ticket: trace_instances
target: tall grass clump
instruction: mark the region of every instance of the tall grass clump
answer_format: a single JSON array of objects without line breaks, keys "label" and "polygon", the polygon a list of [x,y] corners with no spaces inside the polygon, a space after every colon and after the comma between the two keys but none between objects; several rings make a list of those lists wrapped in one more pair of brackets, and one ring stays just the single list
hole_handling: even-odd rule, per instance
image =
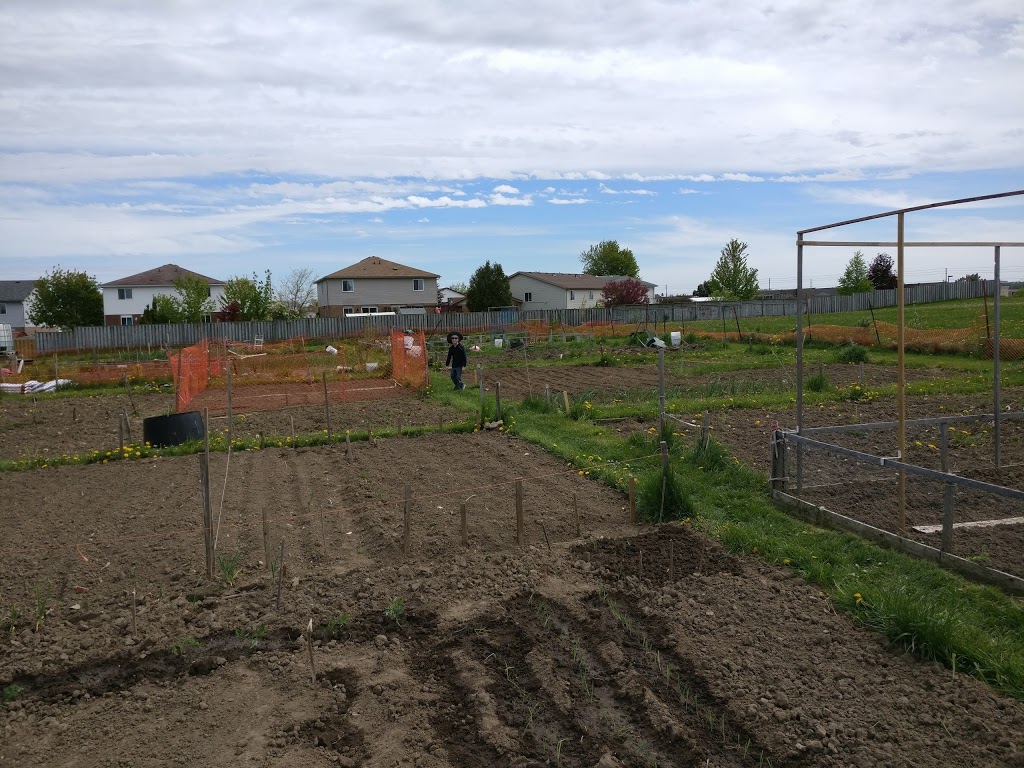
[{"label": "tall grass clump", "polygon": [[869,357],[867,348],[858,344],[852,343],[844,345],[837,350],[835,354],[837,361],[843,363],[865,363],[869,361]]},{"label": "tall grass clump", "polygon": [[658,524],[675,520],[680,520],[693,516],[693,507],[678,477],[670,467],[668,472],[656,471],[645,473],[638,478],[636,503],[638,515],[652,524]]}]

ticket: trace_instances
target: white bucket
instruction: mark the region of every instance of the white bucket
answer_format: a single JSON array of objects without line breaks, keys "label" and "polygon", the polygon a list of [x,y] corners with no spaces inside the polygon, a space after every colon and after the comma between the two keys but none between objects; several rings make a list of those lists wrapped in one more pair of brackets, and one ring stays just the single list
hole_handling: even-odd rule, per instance
[{"label": "white bucket", "polygon": [[338,354],[338,350],[329,344],[325,349],[326,351],[327,352],[333,355],[337,355]]},{"label": "white bucket", "polygon": [[421,357],[422,353],[422,347],[419,345],[410,345],[408,349],[408,353],[409,357],[417,358]]},{"label": "white bucket", "polygon": [[503,341],[505,340],[498,338],[500,339],[494,339],[494,346],[497,348],[502,348],[503,346]]},{"label": "white bucket", "polygon": [[681,342],[681,332],[675,331],[670,332],[670,341],[673,346],[678,346]]},{"label": "white bucket", "polygon": [[403,336],[404,349],[411,349],[413,346],[413,336]]},{"label": "white bucket", "polygon": [[366,368],[367,372],[372,372],[378,369],[378,363],[374,362],[366,362]]}]

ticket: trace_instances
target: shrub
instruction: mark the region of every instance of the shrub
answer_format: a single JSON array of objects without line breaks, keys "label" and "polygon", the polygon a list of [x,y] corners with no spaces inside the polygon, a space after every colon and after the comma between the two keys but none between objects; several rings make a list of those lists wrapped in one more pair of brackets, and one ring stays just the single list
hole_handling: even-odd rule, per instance
[{"label": "shrub", "polygon": [[868,362],[868,351],[866,347],[854,343],[850,343],[843,346],[837,351],[836,358],[839,362],[848,363],[864,363]]},{"label": "shrub", "polygon": [[823,372],[818,372],[811,376],[807,381],[806,386],[807,390],[814,392],[822,392],[830,388],[830,383],[825,373]]}]

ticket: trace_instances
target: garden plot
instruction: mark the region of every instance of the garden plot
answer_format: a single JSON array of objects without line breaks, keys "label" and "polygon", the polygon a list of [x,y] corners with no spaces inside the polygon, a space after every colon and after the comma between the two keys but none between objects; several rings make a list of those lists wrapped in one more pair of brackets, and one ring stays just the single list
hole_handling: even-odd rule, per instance
[{"label": "garden plot", "polygon": [[[213,456],[213,493],[221,561],[213,581],[204,576],[197,458],[181,457],[0,474],[0,494],[19,503],[0,508],[4,558],[0,680],[9,701],[0,708],[0,765],[37,766],[150,765],[695,766],[1021,765],[1024,706],[969,678],[898,655],[833,611],[821,593],[787,573],[728,554],[685,524],[652,529],[627,524],[626,498],[518,439],[483,433],[392,439],[356,444],[350,459],[342,446],[257,451]],[[517,542],[515,480],[523,479],[523,541]],[[406,484],[411,487],[409,548],[406,554],[403,523]],[[462,546],[461,503],[466,502],[469,546]]]}]

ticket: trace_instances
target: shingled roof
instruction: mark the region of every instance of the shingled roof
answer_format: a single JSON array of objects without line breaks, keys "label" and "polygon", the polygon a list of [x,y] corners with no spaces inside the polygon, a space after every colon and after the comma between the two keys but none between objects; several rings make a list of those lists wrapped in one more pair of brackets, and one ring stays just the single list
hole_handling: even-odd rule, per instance
[{"label": "shingled roof", "polygon": [[350,278],[405,278],[409,277],[430,278],[439,278],[437,274],[418,269],[377,257],[370,256],[352,265],[320,278],[317,282],[329,279]]},{"label": "shingled roof", "polygon": [[34,289],[35,281],[31,280],[0,280],[0,302],[21,302],[25,301]]},{"label": "shingled roof", "polygon": [[177,279],[185,277],[196,277],[211,285],[225,285],[224,281],[202,275],[174,264],[167,264],[156,268],[103,284],[101,287],[117,287],[172,286]]},{"label": "shingled roof", "polygon": [[[604,288],[608,283],[631,279],[629,276],[615,275],[598,275],[563,273],[525,272],[517,272],[510,276],[509,279],[520,275],[529,277],[563,289],[584,290],[599,290]],[[639,280],[639,282],[648,287],[656,287],[655,283]]]}]

